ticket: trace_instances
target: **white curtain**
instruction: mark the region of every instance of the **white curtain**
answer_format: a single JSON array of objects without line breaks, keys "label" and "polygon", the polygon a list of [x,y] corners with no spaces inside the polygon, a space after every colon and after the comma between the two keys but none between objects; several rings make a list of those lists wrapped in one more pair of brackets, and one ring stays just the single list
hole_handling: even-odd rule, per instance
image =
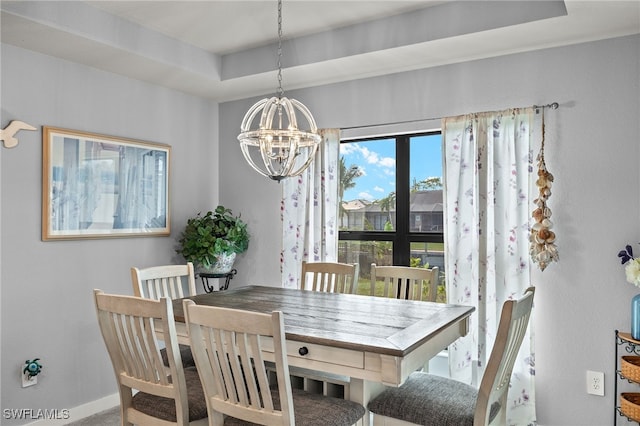
[{"label": "white curtain", "polygon": [[[519,298],[530,284],[529,237],[529,219],[535,195],[532,191],[531,178],[533,167],[532,141],[541,134],[541,123],[531,108],[474,114],[443,119],[445,206],[446,272],[448,303],[476,306],[476,310],[471,319],[470,333],[449,347],[450,377],[478,386],[493,345],[503,302],[509,299]],[[533,330],[531,321],[515,365],[508,396],[507,425],[535,425],[534,368]]]},{"label": "white curtain", "polygon": [[322,140],[313,162],[300,176],[288,178],[282,181],[281,219],[282,223],[282,245],[281,260],[282,286],[286,288],[299,288],[301,262],[305,260],[313,262],[324,261],[337,261],[338,233],[337,225],[338,211],[338,162],[340,129],[320,129]]}]

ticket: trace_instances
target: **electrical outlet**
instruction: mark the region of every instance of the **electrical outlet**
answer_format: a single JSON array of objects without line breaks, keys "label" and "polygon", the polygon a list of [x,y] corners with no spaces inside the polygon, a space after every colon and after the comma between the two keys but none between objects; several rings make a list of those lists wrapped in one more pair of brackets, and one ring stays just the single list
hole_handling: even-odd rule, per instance
[{"label": "electrical outlet", "polygon": [[29,374],[28,373],[24,373],[24,367],[20,367],[20,374],[22,378],[22,386],[23,388],[35,385],[37,384],[37,376],[29,376]]},{"label": "electrical outlet", "polygon": [[587,370],[586,375],[586,385],[587,393],[593,395],[604,396],[604,373]]}]

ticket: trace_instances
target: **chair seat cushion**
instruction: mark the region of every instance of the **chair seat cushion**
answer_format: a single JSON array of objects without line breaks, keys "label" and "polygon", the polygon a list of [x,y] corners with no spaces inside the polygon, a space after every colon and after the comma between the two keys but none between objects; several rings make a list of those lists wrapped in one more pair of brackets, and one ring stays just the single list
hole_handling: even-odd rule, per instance
[{"label": "chair seat cushion", "polygon": [[[188,345],[179,344],[180,353],[182,361],[183,367],[195,367],[195,361],[192,354],[191,347]],[[163,363],[165,366],[169,366],[168,356],[165,348],[160,350]]]},{"label": "chair seat cushion", "polygon": [[[368,404],[369,410],[376,414],[394,418],[421,425],[430,426],[473,426],[474,416],[478,393],[477,389],[469,385],[453,380],[421,372],[417,372],[410,375],[406,382],[398,388],[388,388]],[[501,408],[497,402],[491,408],[490,420],[493,420]]]},{"label": "chair seat cushion", "polygon": [[[299,426],[349,426],[354,424],[364,416],[366,410],[362,405],[348,400],[310,393],[297,389],[292,389],[293,402],[295,417],[295,424]],[[229,417],[225,417],[224,426],[253,426],[256,424]],[[279,394],[277,389],[272,389],[271,392],[275,409],[280,409],[280,403]]]},{"label": "chair seat cushion", "polygon": [[[168,421],[173,422],[177,421],[175,400],[150,394],[139,392],[132,397],[132,407],[137,410],[151,416]],[[189,414],[189,420],[190,422],[205,418],[208,416],[205,397],[198,373],[195,367],[184,368],[184,372],[188,396]]]}]

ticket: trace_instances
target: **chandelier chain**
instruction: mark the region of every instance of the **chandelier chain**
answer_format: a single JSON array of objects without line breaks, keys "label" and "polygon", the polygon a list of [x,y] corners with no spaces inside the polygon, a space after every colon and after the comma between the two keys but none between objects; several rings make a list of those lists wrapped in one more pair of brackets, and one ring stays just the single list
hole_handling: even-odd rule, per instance
[{"label": "chandelier chain", "polygon": [[277,92],[279,100],[283,97],[284,91],[282,87],[282,34],[282,1],[278,0],[278,47],[277,54],[278,58],[277,60],[278,74],[277,78],[278,80],[278,88]]},{"label": "chandelier chain", "polygon": [[[241,131],[238,138],[243,155],[249,164],[255,171],[264,176],[277,181],[293,176],[298,176],[304,172],[314,160],[321,139],[314,119],[307,107],[297,100],[285,98],[282,83],[282,0],[278,0],[278,26],[277,77],[278,83],[277,96],[260,100],[250,107],[243,119],[240,127]],[[298,128],[298,114],[308,123],[308,130]]]}]

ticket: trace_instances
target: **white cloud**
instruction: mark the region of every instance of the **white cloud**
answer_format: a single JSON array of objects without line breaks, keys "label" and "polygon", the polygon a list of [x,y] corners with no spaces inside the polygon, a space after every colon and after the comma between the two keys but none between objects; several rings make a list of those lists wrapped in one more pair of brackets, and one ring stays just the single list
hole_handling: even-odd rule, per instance
[{"label": "white cloud", "polygon": [[360,153],[369,164],[376,164],[378,161],[378,154],[375,152],[371,151],[367,148],[366,147],[362,147],[361,149],[360,147]]},{"label": "white cloud", "polygon": [[374,189],[374,191],[379,192],[384,192],[386,191],[382,188],[378,186],[375,186]]},{"label": "white cloud", "polygon": [[395,159],[388,157],[382,157],[384,158],[380,159],[379,164],[384,167],[390,167],[388,168],[395,167]]},{"label": "white cloud", "polygon": [[369,201],[375,200],[375,197],[374,197],[370,194],[367,192],[361,192],[358,194],[358,198],[360,199],[371,200]]},{"label": "white cloud", "polygon": [[345,144],[340,144],[340,154],[343,155],[347,155],[351,154],[357,150],[358,148],[358,144],[354,143],[343,143]]},{"label": "white cloud", "polygon": [[[382,167],[389,168],[395,168],[395,159],[390,157],[381,157],[377,152],[369,150],[369,149],[358,144],[344,144],[341,147],[341,153],[346,154],[352,154],[355,152],[359,152],[362,156],[365,161],[369,164],[374,164]],[[348,148],[343,148],[344,146],[348,146]]]}]

